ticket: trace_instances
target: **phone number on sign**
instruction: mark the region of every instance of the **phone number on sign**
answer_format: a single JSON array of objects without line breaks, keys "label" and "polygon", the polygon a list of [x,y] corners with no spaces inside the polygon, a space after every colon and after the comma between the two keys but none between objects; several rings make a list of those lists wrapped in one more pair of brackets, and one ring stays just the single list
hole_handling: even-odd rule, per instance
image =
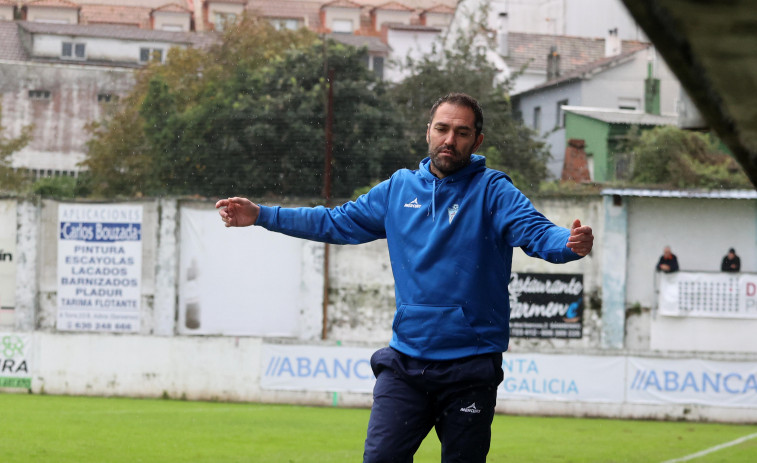
[{"label": "phone number on sign", "polygon": [[68,322],[68,329],[91,331],[133,331],[133,323],[120,323],[98,322]]}]

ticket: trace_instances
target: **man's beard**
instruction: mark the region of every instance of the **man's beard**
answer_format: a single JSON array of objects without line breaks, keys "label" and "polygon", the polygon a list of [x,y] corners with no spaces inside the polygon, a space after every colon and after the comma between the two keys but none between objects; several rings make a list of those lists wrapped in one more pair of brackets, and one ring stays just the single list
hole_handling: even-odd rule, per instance
[{"label": "man's beard", "polygon": [[[437,170],[446,176],[455,173],[470,164],[471,160],[470,154],[465,156],[453,146],[445,145],[441,145],[434,150],[429,152],[428,154],[433,165]],[[439,160],[439,154],[446,149],[454,154],[453,159],[443,161]]]}]

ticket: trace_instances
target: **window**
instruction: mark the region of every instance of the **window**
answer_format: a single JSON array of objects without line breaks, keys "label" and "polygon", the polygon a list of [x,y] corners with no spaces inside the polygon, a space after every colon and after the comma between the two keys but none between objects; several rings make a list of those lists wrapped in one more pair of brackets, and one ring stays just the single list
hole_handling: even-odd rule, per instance
[{"label": "window", "polygon": [[353,21],[348,19],[335,19],[332,23],[332,28],[333,32],[340,33],[353,33]]},{"label": "window", "polygon": [[236,14],[233,13],[215,12],[215,16],[214,27],[216,31],[222,31],[229,25],[233,24],[236,20]]},{"label": "window", "polygon": [[565,117],[564,112],[562,107],[569,105],[569,99],[565,99],[557,102],[556,107],[556,121],[555,126],[562,129],[565,125]]},{"label": "window", "polygon": [[119,99],[118,95],[116,95],[109,93],[100,93],[97,95],[97,99],[98,103],[102,103],[115,102]]},{"label": "window", "polygon": [[376,76],[380,79],[384,78],[383,77],[384,62],[384,58],[376,56],[377,57],[373,57],[373,71]]},{"label": "window", "polygon": [[159,48],[154,48],[144,47],[140,49],[140,63],[146,63],[150,61],[163,62],[163,50]]},{"label": "window", "polygon": [[62,42],[62,46],[61,57],[63,59],[82,60],[86,60],[86,54],[85,52],[86,48],[84,43],[66,42]]},{"label": "window", "polygon": [[277,30],[296,30],[300,27],[298,19],[275,18],[268,20],[272,26]]},{"label": "window", "polygon": [[618,100],[618,108],[622,110],[638,110],[640,107],[640,99],[636,98],[629,98],[620,97]]},{"label": "window", "polygon": [[51,92],[47,90],[29,90],[29,98],[33,100],[49,100],[51,96]]},{"label": "window", "polygon": [[538,132],[542,131],[541,130],[541,108],[537,106],[537,107],[534,108],[533,113],[533,119],[532,128]]}]

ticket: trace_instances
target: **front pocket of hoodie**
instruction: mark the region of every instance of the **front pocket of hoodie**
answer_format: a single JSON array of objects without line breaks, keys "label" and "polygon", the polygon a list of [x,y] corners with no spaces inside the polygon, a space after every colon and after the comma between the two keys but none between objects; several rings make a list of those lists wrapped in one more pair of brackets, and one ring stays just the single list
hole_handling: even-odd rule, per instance
[{"label": "front pocket of hoodie", "polygon": [[435,306],[402,304],[399,309],[393,323],[393,330],[400,342],[420,351],[437,350],[445,350],[461,348],[475,348],[478,343],[478,336],[466,318],[461,306]]}]

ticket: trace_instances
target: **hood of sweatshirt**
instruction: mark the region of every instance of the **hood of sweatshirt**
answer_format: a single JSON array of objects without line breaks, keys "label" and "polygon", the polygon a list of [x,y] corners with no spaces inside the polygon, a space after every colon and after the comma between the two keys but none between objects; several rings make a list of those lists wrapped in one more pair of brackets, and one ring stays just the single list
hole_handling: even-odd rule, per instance
[{"label": "hood of sweatshirt", "polygon": [[459,182],[478,172],[483,171],[486,167],[486,157],[475,154],[471,154],[471,162],[465,167],[458,171],[441,179],[435,176],[430,170],[430,165],[431,161],[429,157],[424,158],[419,165],[419,171],[423,179],[433,184],[431,203],[431,214],[434,221],[436,216],[436,196],[437,188],[443,184]]}]

